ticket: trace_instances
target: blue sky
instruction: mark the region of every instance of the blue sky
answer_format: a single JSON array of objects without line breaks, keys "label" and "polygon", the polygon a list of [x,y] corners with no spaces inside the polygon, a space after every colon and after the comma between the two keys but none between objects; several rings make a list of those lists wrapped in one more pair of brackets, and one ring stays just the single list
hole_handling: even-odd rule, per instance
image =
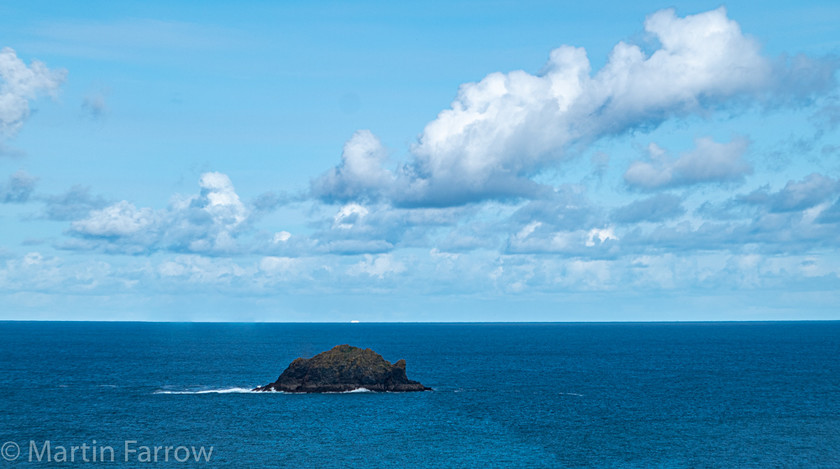
[{"label": "blue sky", "polygon": [[840,6],[830,1],[713,3],[709,2],[335,2],[26,2],[0,4],[0,319],[51,319],[296,321],[570,321],[840,319],[840,97],[838,87]]}]

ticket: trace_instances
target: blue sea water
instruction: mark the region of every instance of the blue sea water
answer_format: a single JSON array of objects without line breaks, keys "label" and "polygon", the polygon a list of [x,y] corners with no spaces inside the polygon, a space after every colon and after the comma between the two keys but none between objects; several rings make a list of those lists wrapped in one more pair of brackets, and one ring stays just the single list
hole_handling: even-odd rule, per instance
[{"label": "blue sea water", "polygon": [[[2,467],[41,467],[47,462],[28,462],[32,441],[38,450],[49,440],[52,450],[85,444],[114,447],[115,460],[103,466],[150,467],[134,454],[124,454],[125,440],[134,448],[159,446],[212,447],[210,462],[159,460],[157,465],[177,467],[589,467],[840,467],[840,322],[580,324],[244,324],[0,322],[0,442],[14,442],[20,449],[17,461],[0,461]],[[372,348],[390,361],[406,358],[409,377],[434,388],[434,392],[301,395],[247,392],[251,387],[272,382],[296,356],[310,356],[342,343]]]}]

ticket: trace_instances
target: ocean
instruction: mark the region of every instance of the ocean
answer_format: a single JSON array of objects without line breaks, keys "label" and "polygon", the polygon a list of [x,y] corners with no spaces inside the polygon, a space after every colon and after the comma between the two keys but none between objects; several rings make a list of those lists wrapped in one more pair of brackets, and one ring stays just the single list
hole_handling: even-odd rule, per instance
[{"label": "ocean", "polygon": [[[840,467],[840,322],[688,323],[404,324],[319,324],[0,322],[0,440],[4,467],[74,466],[78,464],[115,467],[330,467],[555,468]],[[390,362],[406,358],[408,377],[435,389],[420,393],[356,393],[308,395],[248,392],[251,388],[274,381],[295,357],[309,357],[343,343],[374,349]]]}]

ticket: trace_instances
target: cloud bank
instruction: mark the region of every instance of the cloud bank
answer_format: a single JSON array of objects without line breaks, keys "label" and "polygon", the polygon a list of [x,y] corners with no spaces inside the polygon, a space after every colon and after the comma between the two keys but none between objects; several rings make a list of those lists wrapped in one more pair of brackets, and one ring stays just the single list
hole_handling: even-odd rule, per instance
[{"label": "cloud bank", "polygon": [[[837,62],[800,56],[773,60],[762,55],[758,42],[745,35],[722,7],[715,10],[681,18],[672,10],[658,11],[645,20],[644,30],[660,46],[649,55],[636,45],[620,42],[614,47],[605,66],[593,74],[585,49],[565,45],[554,50],[538,75],[520,71],[490,74],[477,83],[462,84],[454,103],[428,124],[410,150],[410,159],[392,171],[384,167],[386,151],[370,131],[358,131],[345,146],[341,164],[312,182],[311,191],[314,196],[328,203],[383,199],[399,206],[450,206],[491,199],[535,198],[551,190],[532,179],[543,170],[554,167],[601,138],[633,130],[654,128],[668,119],[705,114],[730,106],[792,102],[832,88]],[[648,189],[717,180],[734,180],[750,171],[740,158],[747,141],[718,144],[702,138],[695,153],[657,167],[641,163],[628,172],[628,184]]]},{"label": "cloud bank", "polygon": [[653,143],[648,147],[649,161],[634,161],[624,175],[625,181],[630,187],[643,190],[652,190],[705,183],[733,182],[742,181],[744,177],[752,172],[752,167],[742,158],[749,145],[748,139],[739,138],[727,143],[718,143],[709,138],[696,139],[696,148],[676,158],[670,157],[665,150]]},{"label": "cloud bank", "polygon": [[[669,120],[729,119],[738,125],[740,112],[751,126],[757,110],[777,111],[776,106],[807,106],[808,99],[819,95],[819,112],[808,121],[826,135],[813,137],[812,150],[789,145],[793,156],[815,156],[818,141],[837,146],[828,131],[837,127],[836,101],[822,96],[834,82],[836,63],[800,56],[769,59],[722,9],[680,19],[669,9],[650,16],[644,26],[653,43],[649,49],[619,42],[603,68],[594,72],[583,49],[564,46],[553,51],[540,73],[494,73],[477,82],[462,85],[454,102],[426,126],[400,162],[371,130],[358,130],[345,144],[338,164],[311,181],[309,196],[294,197],[282,192],[265,192],[252,201],[242,201],[228,175],[212,172],[201,174],[196,193],[171,197],[169,204],[148,208],[126,199],[96,196],[80,185],[57,195],[37,194],[34,177],[22,172],[0,180],[0,203],[43,205],[40,214],[21,221],[63,221],[64,237],[21,238],[27,254],[0,245],[0,289],[13,295],[64,292],[112,297],[116,293],[146,298],[194,293],[207,298],[285,299],[303,294],[319,300],[351,292],[369,304],[371,296],[398,298],[453,296],[497,299],[595,291],[637,295],[639,291],[679,291],[679,295],[759,288],[786,294],[800,288],[834,300],[840,281],[836,251],[840,244],[840,184],[832,161],[800,160],[785,179],[760,171],[769,143],[766,133],[723,139],[705,126],[687,151],[670,153],[664,146],[684,144],[653,138],[643,157],[607,152],[597,142],[623,143],[613,136],[651,131]],[[108,109],[105,102],[93,96],[84,104],[93,116]],[[590,149],[591,164],[569,161]],[[12,218],[28,206],[5,206]],[[799,134],[805,116],[790,127]],[[60,249],[93,251],[83,256]],[[51,93],[42,86],[29,96]]]},{"label": "cloud bank", "polygon": [[82,249],[102,249],[106,251],[139,254],[162,250],[182,252],[214,254],[236,251],[235,238],[247,225],[251,212],[240,199],[227,175],[216,172],[209,172],[201,175],[199,182],[201,190],[197,196],[175,196],[168,208],[163,210],[140,208],[124,200],[100,209],[93,210],[84,218],[73,222],[67,232],[77,240],[64,247]]}]

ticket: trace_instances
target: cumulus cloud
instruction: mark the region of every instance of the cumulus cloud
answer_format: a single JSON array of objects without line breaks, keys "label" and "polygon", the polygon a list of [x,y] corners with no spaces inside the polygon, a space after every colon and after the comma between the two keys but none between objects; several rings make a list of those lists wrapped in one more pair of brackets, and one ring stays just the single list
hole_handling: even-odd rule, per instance
[{"label": "cumulus cloud", "polygon": [[122,201],[99,210],[92,211],[87,218],[73,222],[71,228],[73,232],[92,237],[117,238],[131,236],[147,230],[155,224],[157,215],[152,209],[146,208],[138,209],[132,204],[126,201]]},{"label": "cumulus cloud", "polygon": [[5,203],[23,203],[28,201],[34,189],[37,180],[24,171],[18,171],[10,176],[6,183],[0,183],[0,202]]},{"label": "cumulus cloud", "polygon": [[[508,234],[504,249],[506,253],[517,254],[553,253],[574,256],[587,256],[600,257],[614,255],[618,238],[614,230],[609,224],[603,209],[588,199],[583,186],[575,185],[564,185],[559,187],[549,196],[521,204],[507,219],[505,223],[490,227],[504,230]],[[489,238],[486,232],[482,237]]]},{"label": "cumulus cloud", "polygon": [[89,188],[77,185],[72,187],[64,193],[57,195],[49,195],[40,197],[45,205],[43,217],[51,220],[62,221],[76,220],[86,217],[92,210],[101,209],[109,205],[108,200],[100,196],[91,195]]},{"label": "cumulus cloud", "polygon": [[398,274],[404,272],[406,269],[404,264],[396,259],[390,254],[381,254],[377,256],[366,254],[363,261],[353,265],[348,270],[348,274],[353,275],[360,275],[364,274],[372,277],[376,277],[381,279],[390,274]]},{"label": "cumulus cloud", "polygon": [[274,243],[286,243],[292,237],[291,233],[290,233],[286,231],[281,231],[275,233],[272,239],[273,244]]},{"label": "cumulus cloud", "polygon": [[199,197],[189,199],[189,208],[196,208],[206,211],[214,221],[230,228],[236,227],[246,220],[248,215],[248,210],[241,201],[235,190],[231,181],[227,175],[216,172],[209,172],[201,175],[199,183],[201,190]]},{"label": "cumulus cloud", "polygon": [[314,232],[297,236],[290,234],[287,240],[278,242],[275,233],[272,243],[273,249],[267,250],[274,254],[299,255],[331,253],[345,255],[388,252],[398,247],[423,247],[428,245],[438,233],[469,221],[476,211],[477,207],[409,208],[394,207],[386,203],[362,204],[351,202],[335,208],[331,213],[321,213],[320,218],[312,223]]},{"label": "cumulus cloud", "polygon": [[736,198],[736,203],[761,206],[774,213],[792,212],[805,210],[826,202],[840,191],[840,183],[832,178],[816,173],[812,173],[799,181],[788,181],[785,187],[775,192],[771,192],[765,187]]},{"label": "cumulus cloud", "polygon": [[752,173],[752,167],[742,158],[750,143],[744,138],[737,138],[728,143],[718,143],[709,138],[700,138],[696,140],[694,149],[675,158],[671,157],[666,151],[654,143],[648,146],[649,161],[634,161],[624,175],[625,182],[631,187],[644,190],[651,190],[704,183],[741,181],[748,174]]},{"label": "cumulus cloud", "polygon": [[622,237],[622,253],[626,255],[631,253],[721,251],[778,254],[804,253],[814,249],[837,248],[840,242],[835,225],[820,223],[819,217],[820,210],[808,210],[801,212],[791,212],[783,213],[761,212],[752,219],[722,222],[702,222],[698,225],[685,220],[675,224],[658,224],[648,231],[637,228],[624,233]]},{"label": "cumulus cloud", "polygon": [[602,222],[599,208],[588,199],[583,186],[566,184],[559,187],[550,194],[539,199],[530,201],[521,206],[511,215],[510,220],[516,224],[523,225],[535,220],[557,229],[568,230],[594,226]]},{"label": "cumulus cloud", "polygon": [[[397,247],[426,246],[433,234],[466,220],[471,211],[464,207],[403,209],[384,204],[365,205],[353,202],[342,205],[330,214],[312,222],[313,232],[295,233],[283,230],[252,230],[261,213],[259,208],[250,207],[242,202],[229,178],[222,173],[204,173],[199,182],[201,193],[190,196],[175,195],[166,209],[139,207],[126,200],[94,207],[103,201],[90,197],[85,189],[78,188],[63,195],[46,199],[48,217],[73,220],[67,232],[72,238],[60,246],[67,249],[100,250],[111,253],[149,254],[159,251],[215,255],[252,253],[271,256],[292,257],[326,254],[354,255],[386,253]],[[248,243],[242,242],[243,235],[248,236]]]},{"label": "cumulus cloud", "polygon": [[191,283],[208,284],[227,284],[253,274],[253,269],[246,269],[230,259],[216,259],[193,255],[180,255],[171,260],[166,261],[160,264],[157,269],[160,276],[165,279],[181,278],[186,279]]},{"label": "cumulus cloud", "polygon": [[378,198],[382,191],[390,191],[394,180],[393,174],[383,167],[388,155],[380,140],[368,130],[359,130],[344,145],[341,164],[327,172],[312,182],[312,191],[318,197],[331,201],[342,201],[371,198]]},{"label": "cumulus cloud", "polygon": [[54,96],[65,79],[66,71],[58,69],[50,69],[43,63],[37,60],[33,61],[27,66],[22,60],[18,58],[15,51],[7,46],[0,50],[0,138],[14,136],[19,130],[30,113],[29,102],[44,94]]},{"label": "cumulus cloud", "polygon": [[301,261],[293,258],[285,257],[268,256],[262,258],[259,264],[259,270],[268,274],[272,274],[285,273],[295,268]]},{"label": "cumulus cloud", "polygon": [[83,249],[104,249],[108,251],[139,253],[161,250],[208,253],[228,252],[236,250],[235,238],[246,225],[251,212],[241,201],[228,177],[223,173],[210,172],[202,174],[199,183],[201,190],[198,195],[186,197],[175,197],[168,208],[163,210],[136,207],[128,201],[121,201],[98,210],[91,211],[87,217],[73,222],[68,233],[83,241],[65,246]]},{"label": "cumulus cloud", "polygon": [[363,206],[355,203],[351,203],[341,207],[333,218],[333,227],[344,230],[351,229],[365,218],[369,214],[369,210]]},{"label": "cumulus cloud", "polygon": [[586,239],[585,246],[592,247],[605,242],[611,240],[617,241],[619,239],[615,234],[613,227],[607,227],[605,228],[594,228],[589,231]]},{"label": "cumulus cloud", "polygon": [[682,199],[672,194],[658,194],[651,197],[635,201],[616,209],[612,213],[612,220],[618,223],[661,222],[681,216],[685,211],[682,206]]},{"label": "cumulus cloud", "polygon": [[519,231],[510,236],[507,243],[506,252],[510,254],[558,254],[573,257],[601,258],[615,256],[618,252],[618,244],[619,238],[612,227],[608,226],[588,229],[566,230],[555,230],[541,222],[535,221],[525,226]]},{"label": "cumulus cloud", "polygon": [[14,294],[27,291],[31,292],[62,293],[70,292],[79,293],[87,293],[103,287],[112,291],[121,281],[114,278],[112,266],[105,262],[87,259],[70,262],[64,259],[44,255],[39,252],[29,252],[23,255],[9,259],[0,264],[0,291],[10,292]]},{"label": "cumulus cloud", "polygon": [[[756,41],[742,33],[738,24],[727,17],[724,7],[708,12],[680,18],[671,10],[658,11],[645,20],[645,31],[658,41],[660,47],[648,55],[638,46],[621,42],[614,47],[605,66],[593,75],[585,49],[565,46],[553,50],[541,73],[535,75],[522,71],[490,74],[480,81],[462,85],[453,104],[425,127],[416,144],[412,146],[410,161],[393,171],[387,170],[376,139],[367,130],[354,136],[347,144],[341,164],[312,183],[312,194],[326,201],[385,198],[398,205],[457,205],[479,200],[533,197],[547,193],[532,177],[600,138],[640,128],[651,129],[669,118],[698,114],[703,115],[734,102],[741,103],[775,99],[824,91],[833,85],[837,63],[798,56],[792,60],[773,61],[763,56]],[[654,186],[741,177],[749,169],[736,157],[731,156],[747,144],[738,140],[717,149],[711,141],[699,141],[712,150],[724,150],[735,160],[690,158],[676,168],[680,173]]]},{"label": "cumulus cloud", "polygon": [[436,181],[456,182],[465,174],[469,182],[483,183],[498,177],[521,177],[532,173],[559,158],[570,144],[624,131],[642,124],[651,125],[669,117],[703,109],[707,103],[745,92],[754,92],[764,88],[769,77],[769,64],[760,56],[757,44],[742,34],[737,24],[727,18],[723,8],[699,15],[678,19],[672,10],[660,11],[647,19],[644,29],[659,40],[663,47],[647,57],[638,46],[621,42],[614,48],[605,67],[593,76],[585,50],[566,46],[554,50],[539,77],[520,71],[507,74],[493,73],[478,83],[463,85],[451,109],[444,111],[426,127],[414,151],[420,175]]},{"label": "cumulus cloud", "polygon": [[813,249],[835,248],[840,241],[836,231],[838,196],[840,192],[840,181],[814,172],[800,180],[792,180],[776,191],[763,187],[718,203],[707,202],[701,205],[695,213],[700,219],[681,221],[675,224],[658,223],[646,231],[637,225],[622,235],[623,254],[655,250],[684,251],[709,250],[749,251],[776,254],[803,253]]}]

